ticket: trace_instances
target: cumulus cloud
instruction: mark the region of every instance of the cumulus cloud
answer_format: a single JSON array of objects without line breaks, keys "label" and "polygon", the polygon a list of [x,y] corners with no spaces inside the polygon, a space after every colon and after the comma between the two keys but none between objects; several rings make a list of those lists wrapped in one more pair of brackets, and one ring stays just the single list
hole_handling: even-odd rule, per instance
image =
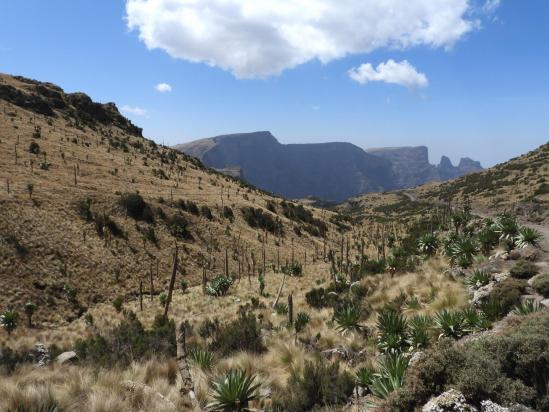
[{"label": "cumulus cloud", "polygon": [[171,92],[172,90],[172,88],[170,84],[164,83],[160,83],[155,86],[155,88],[158,92],[162,93]]},{"label": "cumulus cloud", "polygon": [[125,113],[128,114],[142,117],[147,115],[148,114],[147,110],[137,106],[133,106],[125,105],[120,109]]},{"label": "cumulus cloud", "polygon": [[352,68],[348,73],[350,78],[360,84],[365,84],[369,82],[382,82],[400,85],[404,86],[410,89],[421,88],[428,86],[428,80],[425,74],[418,72],[406,59],[398,63],[391,59],[386,62],[381,63],[375,68],[369,63],[363,64],[357,68]]},{"label": "cumulus cloud", "polygon": [[416,46],[426,46],[434,48],[450,48],[467,33],[480,26],[473,12],[472,0],[270,0],[126,0],[126,18],[129,29],[138,31],[139,37],[149,49],[162,49],[175,58],[204,63],[229,71],[239,78],[262,77],[279,74],[285,70],[313,60],[325,63],[353,54],[366,53],[382,48],[404,49]]}]

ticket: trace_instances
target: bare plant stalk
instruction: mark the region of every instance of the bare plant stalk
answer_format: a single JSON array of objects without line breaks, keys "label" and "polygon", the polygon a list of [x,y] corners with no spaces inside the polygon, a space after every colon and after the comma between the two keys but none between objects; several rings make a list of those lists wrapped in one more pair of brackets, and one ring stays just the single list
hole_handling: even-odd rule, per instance
[{"label": "bare plant stalk", "polygon": [[174,260],[172,274],[170,281],[169,287],[168,294],[165,307],[164,310],[164,317],[167,317],[169,309],[169,306],[171,302],[173,290],[175,282],[175,279],[177,271],[178,255],[178,251],[177,242],[175,245]]}]

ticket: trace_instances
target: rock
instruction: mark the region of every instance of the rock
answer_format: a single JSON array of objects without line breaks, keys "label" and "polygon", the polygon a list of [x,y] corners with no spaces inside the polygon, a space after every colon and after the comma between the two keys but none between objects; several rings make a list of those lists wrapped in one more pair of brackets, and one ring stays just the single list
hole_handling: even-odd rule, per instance
[{"label": "rock", "polygon": [[523,259],[531,261],[536,261],[538,257],[538,249],[535,249],[537,248],[531,246],[527,246],[527,247],[520,249],[521,260],[522,259]]},{"label": "rock", "polygon": [[365,388],[361,386],[355,386],[355,388],[353,390],[353,395],[358,397],[360,398],[365,396],[368,394],[368,390]]},{"label": "rock", "polygon": [[56,359],[56,363],[60,364],[75,363],[78,361],[78,355],[73,351],[69,351],[67,352],[61,353]]},{"label": "rock", "polygon": [[509,278],[510,274],[508,273],[497,273],[492,276],[495,281],[497,282],[501,282],[508,278]]},{"label": "rock", "polygon": [[45,345],[41,343],[37,343],[34,347],[29,354],[30,358],[36,363],[36,367],[43,367],[47,366],[50,362],[50,355],[49,351],[45,346]]},{"label": "rock", "polygon": [[411,366],[415,364],[420,361],[423,357],[424,353],[420,351],[416,352],[411,356],[411,357],[409,361],[409,366]]},{"label": "rock", "polygon": [[509,409],[501,406],[489,400],[486,400],[481,402],[481,411],[484,412],[509,412]]},{"label": "rock", "polygon": [[549,307],[549,299],[545,299],[541,301],[540,304],[545,307]]},{"label": "rock", "polygon": [[480,288],[474,292],[473,296],[470,301],[471,304],[476,305],[480,305],[481,302],[490,295],[493,289],[495,284],[494,282],[490,282],[490,283]]},{"label": "rock", "polygon": [[437,397],[430,400],[422,409],[423,412],[478,412],[478,409],[468,403],[462,393],[451,388],[449,391],[445,392]]}]

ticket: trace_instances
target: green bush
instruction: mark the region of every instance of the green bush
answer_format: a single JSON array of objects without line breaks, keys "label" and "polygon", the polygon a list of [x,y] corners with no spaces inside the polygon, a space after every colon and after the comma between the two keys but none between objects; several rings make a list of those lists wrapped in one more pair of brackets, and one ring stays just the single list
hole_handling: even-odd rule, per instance
[{"label": "green bush", "polygon": [[206,287],[206,291],[209,295],[214,296],[222,296],[226,295],[229,289],[232,284],[232,279],[220,274],[210,281]]},{"label": "green bush", "polygon": [[495,285],[490,295],[489,299],[498,303],[501,309],[501,315],[505,315],[516,305],[520,303],[520,297],[523,293],[526,287],[526,281],[512,278],[509,278]]},{"label": "green bush", "polygon": [[40,146],[39,144],[35,142],[31,142],[29,146],[29,152],[36,155],[40,153]]},{"label": "green bush", "polygon": [[438,345],[426,352],[422,358],[408,370],[408,375],[404,386],[389,399],[388,405],[390,410],[413,410],[426,403],[431,396],[435,396],[451,388],[461,391],[469,401],[478,406],[482,400],[488,399],[503,405],[518,403],[543,411],[543,404],[549,377],[549,316],[546,312],[523,317],[522,322],[501,334],[489,336],[473,341],[457,344],[445,339],[441,340]]},{"label": "green bush", "polygon": [[122,310],[124,301],[122,297],[119,296],[113,300],[113,305],[116,311],[116,312],[120,313]]},{"label": "green bush", "polygon": [[532,277],[538,273],[538,269],[534,263],[524,260],[520,260],[511,268],[510,273],[512,277],[519,279],[528,279]]},{"label": "green bush", "polygon": [[154,222],[154,215],[149,205],[145,201],[141,195],[137,193],[126,193],[121,195],[121,197],[119,201],[120,205],[124,208],[129,216],[137,220],[143,220],[150,223]]},{"label": "green bush", "polygon": [[146,330],[133,312],[127,312],[125,319],[116,327],[105,334],[97,334],[76,342],[75,350],[80,358],[95,366],[104,367],[118,365],[128,365],[132,362],[157,356],[164,357],[172,357],[176,355],[175,325],[173,320],[169,320],[160,315],[156,317],[151,330]]},{"label": "green bush", "polygon": [[223,356],[231,355],[229,354],[240,351],[245,351],[255,353],[263,353],[265,350],[260,333],[260,326],[254,314],[245,312],[240,314],[239,318],[222,326],[215,334],[215,338],[209,348]]},{"label": "green bush", "polygon": [[200,212],[202,216],[209,220],[213,220],[213,216],[211,210],[207,205],[204,205],[200,207]]},{"label": "green bush", "polygon": [[264,211],[260,208],[247,207],[243,207],[241,210],[244,220],[253,228],[258,228],[266,230],[273,234],[282,235],[283,231],[282,223],[278,217],[275,220],[272,215]]},{"label": "green bush", "polygon": [[532,285],[535,290],[542,295],[547,298],[549,297],[549,274],[545,274],[540,276],[535,279]]},{"label": "green bush", "polygon": [[166,223],[169,231],[174,237],[187,240],[192,239],[192,235],[190,233],[188,229],[188,221],[183,216],[179,214],[175,214],[167,219]]},{"label": "green bush", "polygon": [[314,362],[307,362],[304,367],[302,373],[298,370],[292,368],[291,374],[288,380],[286,388],[273,392],[273,402],[274,410],[282,410],[290,412],[298,412],[311,410],[317,405],[328,406],[342,404],[346,403],[353,390],[354,384],[354,380],[352,376],[344,371],[340,371],[339,364],[319,360]]}]

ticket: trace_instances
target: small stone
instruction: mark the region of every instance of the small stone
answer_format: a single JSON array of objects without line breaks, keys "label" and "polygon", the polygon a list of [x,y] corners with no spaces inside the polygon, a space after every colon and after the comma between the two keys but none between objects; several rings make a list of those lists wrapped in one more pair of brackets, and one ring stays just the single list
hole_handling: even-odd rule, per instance
[{"label": "small stone", "polygon": [[484,412],[509,412],[509,409],[501,406],[489,400],[486,400],[481,402],[481,411]]},{"label": "small stone", "polygon": [[430,400],[422,409],[423,412],[478,412],[477,408],[467,403],[466,399],[462,393],[451,388],[449,391],[445,392],[437,397]]}]

